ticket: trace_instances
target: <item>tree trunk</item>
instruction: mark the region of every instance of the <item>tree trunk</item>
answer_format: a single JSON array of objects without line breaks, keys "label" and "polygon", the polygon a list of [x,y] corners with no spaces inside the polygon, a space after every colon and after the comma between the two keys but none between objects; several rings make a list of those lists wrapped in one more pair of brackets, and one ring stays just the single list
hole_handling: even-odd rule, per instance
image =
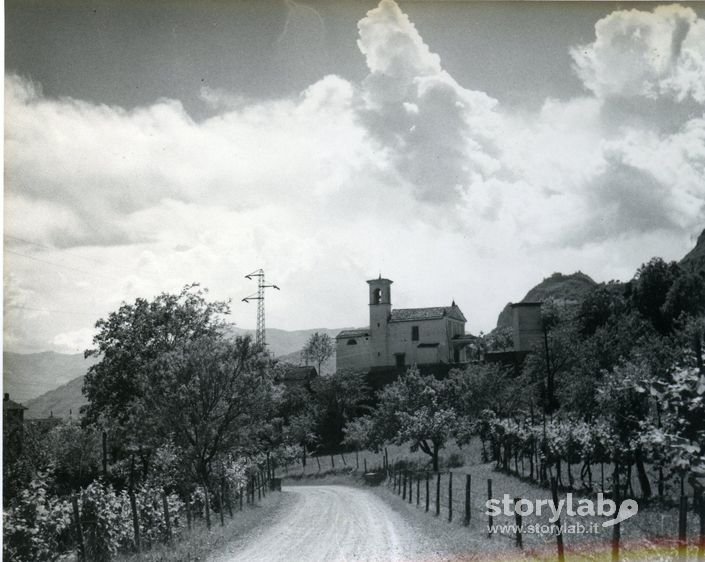
[{"label": "tree trunk", "polygon": [[643,499],[647,499],[651,497],[652,491],[650,483],[644,465],[642,455],[640,450],[636,450],[636,465],[638,477]]},{"label": "tree trunk", "polygon": [[433,471],[438,473],[439,469],[439,448],[438,444],[434,443],[433,444],[433,452],[432,457]]}]

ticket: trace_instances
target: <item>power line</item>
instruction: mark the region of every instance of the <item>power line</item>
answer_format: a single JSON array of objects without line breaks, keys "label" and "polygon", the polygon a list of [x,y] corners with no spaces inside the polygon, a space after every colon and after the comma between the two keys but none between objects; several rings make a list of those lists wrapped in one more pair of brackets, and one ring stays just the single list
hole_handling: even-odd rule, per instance
[{"label": "power line", "polygon": [[13,254],[19,256],[42,263],[65,269],[110,280],[114,280],[114,277],[110,277],[93,272],[69,266],[48,260],[43,259],[27,254],[26,254],[9,249],[5,249],[5,252]]},{"label": "power line", "polygon": [[4,308],[9,308],[25,310],[41,312],[46,312],[53,313],[74,315],[89,316],[94,317],[97,315],[105,315],[105,312],[81,312],[66,310],[54,309],[50,309],[34,307],[30,307],[22,305],[11,304],[7,304]]},{"label": "power line", "polygon": [[[54,247],[34,241],[13,235],[8,234],[4,234],[4,237],[26,244],[30,245],[50,251],[62,251],[62,249]],[[114,264],[107,264],[103,261],[73,254],[69,254],[73,258],[89,262],[122,270],[128,272],[133,273],[133,271],[127,268]]]}]

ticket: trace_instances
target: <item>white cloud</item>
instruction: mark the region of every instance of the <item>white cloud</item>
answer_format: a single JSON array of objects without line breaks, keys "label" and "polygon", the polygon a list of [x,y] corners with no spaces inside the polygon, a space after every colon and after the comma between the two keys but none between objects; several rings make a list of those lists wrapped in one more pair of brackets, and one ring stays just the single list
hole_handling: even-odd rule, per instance
[{"label": "white cloud", "polygon": [[699,103],[705,103],[705,21],[699,19],[693,9],[676,5],[656,6],[652,13],[634,9],[614,12],[596,23],[596,38],[593,43],[576,47],[571,50],[577,73],[585,85],[599,97],[626,96],[644,97],[653,99],[664,96],[680,101],[690,96]]},{"label": "white cloud", "polygon": [[[21,252],[44,261],[6,254],[12,289],[52,322],[28,313],[6,313],[6,344],[27,349],[72,349],[83,344],[95,320],[125,300],[176,290],[194,280],[210,288],[213,298],[233,297],[233,320],[248,328],[254,323],[254,308],[239,301],[255,289],[242,275],[262,266],[283,289],[268,301],[268,326],[287,328],[365,324],[365,279],[380,272],[396,280],[394,306],[436,305],[456,299],[466,312],[472,331],[491,328],[505,301],[519,299],[531,285],[555,270],[582,270],[600,279],[625,276],[656,252],[680,251],[690,235],[702,226],[705,177],[705,118],[668,109],[700,99],[694,78],[703,76],[694,42],[704,23],[685,9],[618,12],[598,23],[588,59],[576,58],[583,79],[594,94],[570,100],[547,100],[539,112],[516,114],[482,92],[470,91],[456,82],[395,3],[384,0],[359,23],[359,46],[370,71],[359,85],[335,76],[324,77],[293,98],[261,102],[210,89],[201,93],[217,114],[196,123],[176,100],[162,100],[132,111],[70,99],[44,97],[39,86],[16,76],[6,77],[6,230],[14,236],[42,244],[18,247]],[[634,64],[635,73],[623,79],[619,72],[638,51],[682,37],[669,71],[658,65]],[[666,98],[669,127],[642,110],[636,118],[616,103],[639,105],[653,91]],[[688,22],[687,33],[675,33],[680,21]]]}]

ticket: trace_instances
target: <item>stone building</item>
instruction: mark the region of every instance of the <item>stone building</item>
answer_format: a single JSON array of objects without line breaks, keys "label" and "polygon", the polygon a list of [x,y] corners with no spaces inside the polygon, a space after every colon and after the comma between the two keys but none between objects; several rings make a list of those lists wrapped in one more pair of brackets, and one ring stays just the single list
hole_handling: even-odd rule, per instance
[{"label": "stone building", "polygon": [[466,361],[466,348],[477,338],[465,332],[466,319],[459,307],[454,302],[449,306],[422,308],[392,309],[391,294],[391,279],[380,278],[367,281],[369,288],[369,327],[342,331],[336,337],[336,369],[364,370],[377,367],[404,367],[409,365],[461,363]]}]

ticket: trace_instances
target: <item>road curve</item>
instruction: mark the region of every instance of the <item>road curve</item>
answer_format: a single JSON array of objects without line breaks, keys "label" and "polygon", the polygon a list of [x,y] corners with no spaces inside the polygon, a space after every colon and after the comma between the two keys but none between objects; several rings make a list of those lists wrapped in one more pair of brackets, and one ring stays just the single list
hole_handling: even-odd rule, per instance
[{"label": "road curve", "polygon": [[367,490],[345,486],[324,485],[284,487],[282,493],[293,495],[295,501],[288,502],[289,507],[278,513],[268,526],[259,529],[259,533],[248,540],[240,550],[227,558],[228,562],[325,561],[407,561],[418,557],[418,545],[413,531],[406,522],[383,501]]}]

